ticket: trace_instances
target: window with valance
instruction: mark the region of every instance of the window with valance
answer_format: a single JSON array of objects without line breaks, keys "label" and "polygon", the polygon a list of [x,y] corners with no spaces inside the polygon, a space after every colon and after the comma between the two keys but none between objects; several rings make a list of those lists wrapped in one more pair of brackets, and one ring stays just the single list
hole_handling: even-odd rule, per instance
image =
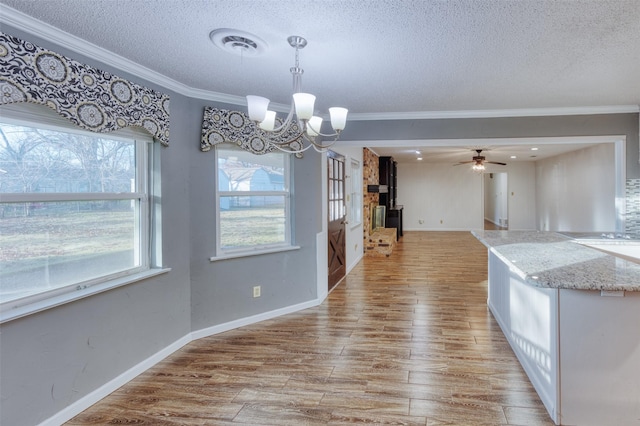
[{"label": "window with valance", "polygon": [[160,227],[155,214],[160,206],[154,204],[160,183],[155,179],[160,148],[154,140],[165,146],[169,145],[169,96],[0,32],[0,323],[12,319],[154,275],[162,271]]}]

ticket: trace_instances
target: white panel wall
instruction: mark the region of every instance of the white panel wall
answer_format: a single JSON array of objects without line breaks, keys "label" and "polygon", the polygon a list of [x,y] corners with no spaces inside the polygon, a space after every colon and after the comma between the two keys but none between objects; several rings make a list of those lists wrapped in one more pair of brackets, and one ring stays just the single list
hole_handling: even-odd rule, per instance
[{"label": "white panel wall", "polygon": [[602,144],[548,159],[537,161],[536,166],[536,177],[537,227],[541,230],[572,232],[615,232],[615,171],[614,144]]},{"label": "white panel wall", "polygon": [[[445,164],[417,163],[398,163],[398,204],[404,205],[404,230],[459,230],[482,229],[484,217],[484,192],[482,175],[472,172],[470,167]],[[535,229],[535,167],[533,162],[515,162],[506,166],[488,166],[486,172],[506,172],[508,176],[508,212],[510,229]]]},{"label": "white panel wall", "polygon": [[484,173],[484,219],[500,226],[506,226],[508,215],[508,174],[505,172],[500,172],[496,173]]},{"label": "white panel wall", "polygon": [[508,226],[510,230],[531,230],[536,229],[536,194],[535,163],[531,162],[512,162],[500,170],[507,172],[508,178]]},{"label": "white panel wall", "polygon": [[398,192],[397,203],[404,206],[403,226],[405,230],[458,230],[481,229],[483,225],[483,211],[482,202],[483,196],[482,175],[471,171],[470,167],[454,166],[448,164],[414,163],[399,163],[398,168]]}]

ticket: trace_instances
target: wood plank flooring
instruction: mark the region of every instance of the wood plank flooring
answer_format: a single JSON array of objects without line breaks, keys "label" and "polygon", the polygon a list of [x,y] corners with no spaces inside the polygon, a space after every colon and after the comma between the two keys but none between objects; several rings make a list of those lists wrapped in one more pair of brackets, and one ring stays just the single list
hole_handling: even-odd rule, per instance
[{"label": "wood plank flooring", "polygon": [[320,306],[250,326],[194,341],[70,421],[69,425],[120,424],[178,425],[339,425],[360,423],[407,425],[554,425],[486,306],[487,257],[485,248],[469,232],[407,232],[389,258],[364,258]]}]

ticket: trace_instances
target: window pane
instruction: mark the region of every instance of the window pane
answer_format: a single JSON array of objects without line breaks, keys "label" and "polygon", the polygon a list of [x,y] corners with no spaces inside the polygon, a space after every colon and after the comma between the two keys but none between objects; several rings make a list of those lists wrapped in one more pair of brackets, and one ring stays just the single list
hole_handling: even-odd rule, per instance
[{"label": "window pane", "polygon": [[3,136],[0,146],[0,192],[9,193],[61,193],[111,192],[118,193],[135,191],[135,141],[116,140],[90,135],[0,123],[0,131]]},{"label": "window pane", "polygon": [[282,244],[286,242],[285,228],[286,220],[285,196],[221,196],[220,201],[220,242],[221,248],[238,248],[277,244]]},{"label": "window pane", "polygon": [[281,191],[285,190],[284,179],[286,154],[282,153],[272,153],[261,155],[256,155],[245,151],[222,149],[218,149],[218,189],[221,191]]},{"label": "window pane", "polygon": [[98,201],[35,203],[0,203],[0,300],[4,302],[32,294],[50,290],[112,274],[141,265],[137,235],[139,224],[136,218],[138,214],[138,201],[124,200]]}]

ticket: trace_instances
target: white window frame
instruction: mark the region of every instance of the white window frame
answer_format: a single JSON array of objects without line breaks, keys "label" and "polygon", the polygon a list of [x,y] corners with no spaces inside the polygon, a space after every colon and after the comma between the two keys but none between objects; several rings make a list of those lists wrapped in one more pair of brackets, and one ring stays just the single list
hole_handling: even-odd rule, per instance
[{"label": "white window frame", "polygon": [[[136,187],[133,192],[117,193],[0,193],[0,201],[13,203],[32,202],[53,202],[115,200],[139,200],[136,224],[140,229],[136,229],[136,255],[140,262],[139,266],[123,271],[80,282],[71,283],[67,285],[5,302],[0,302],[0,324],[5,322],[138,281],[170,271],[170,268],[162,268],[160,221],[156,219],[159,207],[153,204],[154,195],[160,192],[159,171],[159,151],[151,136],[140,130],[126,128],[114,132],[103,134],[104,138],[115,140],[135,141],[136,161]],[[28,104],[20,104],[0,107],[3,122],[13,124],[95,137],[99,134],[83,130],[58,116],[46,107]]]},{"label": "white window frame", "polygon": [[[216,220],[216,243],[215,256],[210,257],[210,261],[215,261],[233,258],[244,257],[299,249],[300,247],[293,244],[293,225],[291,201],[293,195],[292,172],[292,157],[288,154],[278,151],[263,155],[277,154],[284,156],[284,189],[280,191],[219,191],[218,173],[219,149],[240,151],[241,149],[229,144],[225,145],[217,145],[215,151],[215,198]],[[257,245],[248,247],[236,248],[223,248],[221,245],[221,223],[220,198],[226,196],[284,196],[285,204],[285,240],[281,243]],[[255,154],[258,162],[261,155]]]}]

